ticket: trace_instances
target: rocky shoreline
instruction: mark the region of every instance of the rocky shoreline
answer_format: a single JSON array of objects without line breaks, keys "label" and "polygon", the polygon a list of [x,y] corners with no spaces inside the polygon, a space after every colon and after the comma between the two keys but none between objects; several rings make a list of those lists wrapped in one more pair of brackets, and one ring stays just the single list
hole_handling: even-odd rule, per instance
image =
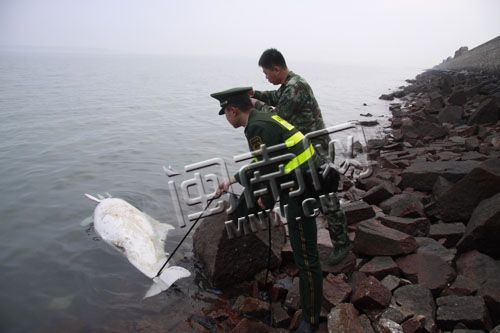
[{"label": "rocky shoreline", "polygon": [[[354,250],[345,260],[336,266],[328,266],[324,260],[332,248],[326,228],[319,228],[318,240],[324,275],[323,306],[321,332],[500,332],[500,200],[500,81],[497,76],[476,72],[458,72],[430,70],[419,75],[406,86],[388,95],[382,95],[380,99],[395,100],[389,108],[392,113],[391,129],[385,138],[368,141],[368,155],[377,162],[373,176],[353,182],[344,178],[340,195],[343,199]],[[186,323],[192,330],[202,332],[287,332],[296,328],[301,316],[297,275],[299,270],[294,266],[289,243],[285,242],[281,250],[273,249],[273,270],[267,280],[263,260],[252,264],[259,272],[247,272],[253,279],[224,289],[224,294],[212,307],[190,317]],[[231,272],[225,277],[217,276],[218,282],[230,277]],[[202,254],[210,244],[195,251]],[[253,248],[258,236],[252,237]]]}]

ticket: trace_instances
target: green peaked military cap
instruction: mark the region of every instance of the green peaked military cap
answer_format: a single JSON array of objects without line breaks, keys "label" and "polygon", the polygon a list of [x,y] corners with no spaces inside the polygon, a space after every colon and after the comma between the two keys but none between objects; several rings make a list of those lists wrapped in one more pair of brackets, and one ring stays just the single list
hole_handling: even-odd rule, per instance
[{"label": "green peaked military cap", "polygon": [[220,101],[220,106],[223,108],[219,111],[219,115],[223,115],[225,113],[224,110],[225,106],[226,106],[230,103],[232,99],[238,98],[242,96],[248,95],[248,91],[249,92],[253,89],[250,85],[250,87],[239,87],[230,89],[215,93],[210,94],[210,96]]}]

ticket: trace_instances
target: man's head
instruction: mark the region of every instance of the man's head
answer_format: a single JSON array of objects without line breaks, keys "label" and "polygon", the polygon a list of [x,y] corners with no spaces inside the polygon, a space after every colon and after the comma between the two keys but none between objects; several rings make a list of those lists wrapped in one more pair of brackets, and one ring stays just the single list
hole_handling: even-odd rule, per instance
[{"label": "man's head", "polygon": [[262,68],[267,80],[271,83],[275,85],[283,84],[285,81],[288,74],[288,69],[285,60],[283,56],[277,49],[272,48],[263,52],[259,60],[258,65]]},{"label": "man's head", "polygon": [[248,117],[248,111],[252,108],[252,104],[249,96],[249,92],[252,91],[252,87],[243,87],[239,88],[235,88],[216,93],[211,94],[210,96],[218,100],[222,108],[219,112],[219,115],[225,114],[228,121],[233,127],[237,128],[241,126],[246,126],[247,121]]}]

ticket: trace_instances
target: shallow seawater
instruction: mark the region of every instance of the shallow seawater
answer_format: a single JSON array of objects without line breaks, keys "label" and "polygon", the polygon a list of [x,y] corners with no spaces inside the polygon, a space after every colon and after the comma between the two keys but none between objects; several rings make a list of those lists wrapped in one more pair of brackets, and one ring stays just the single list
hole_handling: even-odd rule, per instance
[{"label": "shallow seawater", "polygon": [[[92,214],[95,204],[82,195],[109,192],[112,196],[123,198],[158,220],[178,226],[163,164],[182,172],[185,165],[216,157],[224,158],[231,173],[238,169],[232,157],[247,151],[242,129],[233,130],[223,117],[217,116],[218,105],[208,94],[231,87],[251,85],[260,90],[275,88],[266,82],[254,59],[181,58],[151,56],[0,53],[0,263],[0,332],[45,332],[96,331],[108,327],[122,327],[122,332],[130,329],[127,323],[135,322],[147,327],[155,316],[161,316],[166,331],[175,330],[188,316],[215,301],[217,293],[209,289],[200,274],[181,280],[171,289],[154,298],[141,300],[151,281],[134,268],[120,253],[99,239],[92,229],[79,223]],[[372,113],[375,119],[388,119],[387,103],[377,97],[419,73],[418,69],[353,67],[298,63],[290,67],[309,81],[321,106],[327,126],[359,118],[360,113]],[[197,273],[189,238],[175,257],[177,263]],[[171,252],[188,228],[178,228],[169,237],[165,248]],[[197,211],[196,205],[184,211]],[[183,173],[183,179],[192,177]]]}]

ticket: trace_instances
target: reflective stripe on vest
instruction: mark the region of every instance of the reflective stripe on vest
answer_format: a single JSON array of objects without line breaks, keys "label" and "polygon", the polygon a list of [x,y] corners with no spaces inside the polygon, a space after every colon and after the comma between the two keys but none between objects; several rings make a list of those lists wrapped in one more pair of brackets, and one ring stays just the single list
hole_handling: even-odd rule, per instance
[{"label": "reflective stripe on vest", "polygon": [[[298,167],[309,160],[315,153],[315,150],[312,144],[297,156],[289,161],[285,166],[284,170],[286,175],[291,172]],[[302,142],[305,136],[299,131],[294,134],[285,140],[285,144],[287,148],[291,148],[298,144]],[[289,131],[290,131],[296,128],[278,115],[274,115],[270,117],[275,120]]]},{"label": "reflective stripe on vest", "polygon": [[304,163],[308,160],[315,154],[315,150],[313,146],[312,147],[312,143],[307,149],[297,156],[288,162],[285,166],[285,174],[289,173]]},{"label": "reflective stripe on vest", "polygon": [[301,142],[304,137],[304,135],[300,132],[298,132],[296,133],[285,140],[286,147],[290,148]]},{"label": "reflective stripe on vest", "polygon": [[270,117],[275,120],[288,130],[290,131],[291,130],[295,128],[294,126],[279,116],[278,115],[274,115]]}]

